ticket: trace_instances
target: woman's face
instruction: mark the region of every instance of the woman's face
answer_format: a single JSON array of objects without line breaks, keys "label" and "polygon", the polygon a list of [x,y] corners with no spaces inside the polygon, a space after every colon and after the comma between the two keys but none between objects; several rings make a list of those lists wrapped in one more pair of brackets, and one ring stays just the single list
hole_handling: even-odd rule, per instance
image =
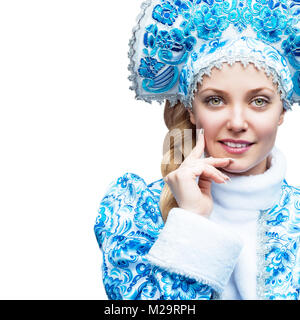
[{"label": "woman's face", "polygon": [[272,81],[272,76],[268,77],[263,70],[258,70],[251,62],[246,68],[239,62],[231,66],[224,62],[222,69],[213,68],[210,77],[204,76],[203,81],[195,95],[192,112],[190,109],[190,119],[197,129],[204,128],[205,142],[205,150],[208,155],[216,158],[229,157],[235,160],[228,166],[222,170],[235,174],[249,175],[263,173],[267,168],[267,157],[274,145],[278,126],[283,122],[284,116],[283,105],[276,86]]}]

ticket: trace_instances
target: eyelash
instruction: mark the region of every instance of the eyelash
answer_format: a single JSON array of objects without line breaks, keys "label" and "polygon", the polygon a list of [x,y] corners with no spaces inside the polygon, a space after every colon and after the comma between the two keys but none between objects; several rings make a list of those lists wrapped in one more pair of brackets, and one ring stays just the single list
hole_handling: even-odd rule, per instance
[{"label": "eyelash", "polygon": [[[218,98],[216,99],[222,100],[222,98],[218,96],[210,96],[206,98],[205,101],[206,104],[214,107],[218,106],[220,105],[212,105],[208,103],[213,99]],[[256,107],[261,108],[265,107],[269,102],[270,101],[263,97],[258,97],[251,101],[254,101],[259,99],[263,100],[264,104],[265,105],[260,106],[256,105]]]}]

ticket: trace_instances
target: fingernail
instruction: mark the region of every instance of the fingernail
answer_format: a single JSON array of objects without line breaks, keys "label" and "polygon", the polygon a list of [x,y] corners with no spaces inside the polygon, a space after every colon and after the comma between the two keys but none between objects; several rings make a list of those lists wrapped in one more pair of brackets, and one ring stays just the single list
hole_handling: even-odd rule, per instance
[{"label": "fingernail", "polygon": [[204,129],[202,127],[200,130],[199,128],[199,133],[202,134],[204,134]]},{"label": "fingernail", "polygon": [[223,174],[224,178],[228,181],[231,181],[230,177],[226,176],[228,175]]}]

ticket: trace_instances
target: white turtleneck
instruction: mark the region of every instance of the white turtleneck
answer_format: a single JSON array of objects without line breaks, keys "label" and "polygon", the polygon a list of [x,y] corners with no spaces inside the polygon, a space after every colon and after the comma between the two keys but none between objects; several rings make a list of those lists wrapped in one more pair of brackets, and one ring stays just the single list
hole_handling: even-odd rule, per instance
[{"label": "white turtleneck", "polygon": [[221,299],[232,300],[251,300],[256,299],[256,241],[257,221],[260,210],[264,210],[270,208],[279,197],[281,192],[281,187],[286,171],[286,161],[284,155],[275,146],[270,154],[271,158],[270,167],[263,174],[246,176],[231,176],[232,181],[227,184],[220,184],[212,183],[212,195],[214,203],[214,208],[210,220],[239,235],[243,242],[243,248],[240,255],[229,282],[225,288]]},{"label": "white turtleneck", "polygon": [[236,176],[230,175],[231,181],[226,184],[217,184],[213,182],[211,189],[214,205],[212,213],[209,219],[200,216],[180,208],[173,208],[170,212],[164,228],[148,254],[148,259],[154,263],[171,271],[186,275],[209,284],[218,292],[222,292],[221,299],[228,300],[248,300],[256,299],[256,229],[257,219],[260,211],[272,207],[280,195],[282,182],[286,172],[286,160],[280,150],[274,147],[270,154],[270,166],[263,174],[246,176]]}]

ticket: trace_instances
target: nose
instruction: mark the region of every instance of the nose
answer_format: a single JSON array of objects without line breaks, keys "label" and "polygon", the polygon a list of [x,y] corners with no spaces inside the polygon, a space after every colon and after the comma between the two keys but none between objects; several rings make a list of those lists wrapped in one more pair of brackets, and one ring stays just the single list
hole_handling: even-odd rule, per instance
[{"label": "nose", "polygon": [[245,113],[242,107],[240,106],[235,106],[233,107],[232,107],[229,113],[228,118],[227,125],[227,129],[232,131],[237,132],[246,131],[248,128],[248,123],[245,116]]}]

